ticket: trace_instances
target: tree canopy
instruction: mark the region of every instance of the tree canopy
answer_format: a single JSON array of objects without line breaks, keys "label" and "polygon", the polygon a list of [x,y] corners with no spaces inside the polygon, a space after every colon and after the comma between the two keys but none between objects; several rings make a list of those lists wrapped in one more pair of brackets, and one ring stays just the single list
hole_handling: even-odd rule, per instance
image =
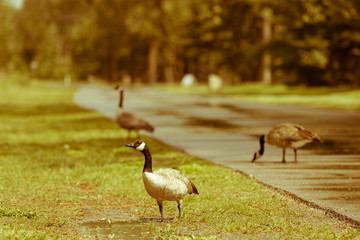
[{"label": "tree canopy", "polygon": [[[201,83],[205,81],[210,73],[220,74],[229,84],[249,81],[269,81],[275,83],[317,85],[335,85],[348,84],[360,87],[360,2],[356,0],[296,0],[292,1],[280,0],[276,1],[266,0],[132,0],[24,0],[23,5],[20,9],[15,9],[5,0],[0,0],[0,72],[22,71],[34,74],[40,78],[61,78],[67,74],[79,79],[85,79],[91,75],[113,81],[118,81],[125,76],[130,76],[135,80],[149,83],[158,82],[178,83],[185,73],[193,73]],[[265,70],[271,74],[268,80],[263,79]]]}]

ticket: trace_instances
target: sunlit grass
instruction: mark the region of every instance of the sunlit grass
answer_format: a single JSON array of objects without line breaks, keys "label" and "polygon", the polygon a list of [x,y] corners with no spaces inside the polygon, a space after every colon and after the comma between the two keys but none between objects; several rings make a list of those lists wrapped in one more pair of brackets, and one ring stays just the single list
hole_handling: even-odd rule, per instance
[{"label": "sunlit grass", "polygon": [[[73,88],[65,88],[61,84],[29,82],[24,85],[13,84],[0,89],[0,221],[0,239],[79,239],[78,228],[78,223],[90,217],[92,212],[96,212],[99,219],[103,218],[102,208],[109,204],[118,209],[127,209],[132,214],[142,218],[159,218],[159,212],[155,200],[148,196],[143,186],[142,177],[143,156],[138,152],[125,147],[127,132],[119,129],[117,125],[96,113],[79,108],[72,103]],[[254,180],[234,172],[229,169],[214,165],[185,154],[150,138],[144,137],[153,154],[155,169],[167,167],[179,169],[195,183],[200,192],[200,195],[190,195],[184,199],[184,219],[165,223],[153,222],[150,227],[154,235],[164,238],[188,238],[192,235],[201,237],[220,236],[227,233],[248,238],[293,239],[347,239],[359,236],[359,232],[338,220],[327,217],[324,212],[306,207],[259,184]],[[165,202],[164,207],[164,214],[166,218],[177,216],[176,202]]]},{"label": "sunlit grass", "polygon": [[220,92],[216,93],[209,93],[208,87],[204,85],[199,85],[191,87],[171,86],[159,86],[168,91],[184,94],[200,94],[205,95],[209,94],[217,96],[225,96],[251,102],[287,104],[295,104],[309,106],[313,107],[334,108],[353,110],[360,110],[360,89],[348,87],[290,87],[283,85],[265,85],[257,83],[252,84],[244,84],[232,86],[224,86]]}]

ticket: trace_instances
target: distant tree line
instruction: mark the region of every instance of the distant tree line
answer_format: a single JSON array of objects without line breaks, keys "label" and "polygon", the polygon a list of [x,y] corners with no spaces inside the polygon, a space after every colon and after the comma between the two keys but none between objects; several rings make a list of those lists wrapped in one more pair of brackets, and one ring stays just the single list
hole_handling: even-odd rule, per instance
[{"label": "distant tree line", "polygon": [[200,82],[205,82],[210,73],[218,74],[229,83],[260,81],[267,83],[274,83],[316,85],[349,85],[360,86],[360,0],[354,0],[220,0],[48,0],[24,0],[22,8],[16,9],[8,4],[6,0],[0,0],[0,71],[5,73],[15,71],[26,72],[40,78],[62,78],[67,75],[80,79],[85,79],[91,75],[113,81],[120,81],[126,75],[135,80],[150,83],[161,82],[174,83],[179,81],[185,73],[193,73]]}]

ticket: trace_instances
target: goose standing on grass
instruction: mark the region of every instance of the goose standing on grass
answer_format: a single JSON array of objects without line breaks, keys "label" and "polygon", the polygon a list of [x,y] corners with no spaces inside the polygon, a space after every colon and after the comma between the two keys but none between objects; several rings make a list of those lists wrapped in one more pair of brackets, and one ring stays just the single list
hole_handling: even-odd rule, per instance
[{"label": "goose standing on grass", "polygon": [[124,111],[123,106],[124,93],[124,89],[120,86],[116,86],[115,89],[119,91],[119,97],[120,95],[119,103],[118,107],[116,111],[116,121],[120,126],[128,131],[128,139],[130,138],[131,134],[131,130],[133,130],[137,133],[137,137],[139,137],[139,130],[145,130],[149,132],[153,132],[154,131],[154,127],[146,121],[140,117],[132,113]]},{"label": "goose standing on grass", "polygon": [[281,123],[272,128],[269,133],[260,137],[260,150],[255,153],[252,162],[261,157],[264,153],[264,142],[269,144],[274,145],[283,149],[283,157],[282,162],[285,163],[285,156],[286,148],[290,148],[294,149],[294,161],[297,162],[297,149],[303,146],[308,143],[316,141],[319,142],[323,142],[318,135],[310,131],[299,125],[291,123]]},{"label": "goose standing on grass", "polygon": [[139,151],[145,156],[145,162],[143,170],[143,180],[145,188],[149,195],[155,199],[156,199],[160,211],[161,217],[161,221],[164,221],[163,214],[163,201],[176,201],[178,204],[179,215],[179,219],[181,218],[182,210],[182,199],[188,194],[199,194],[199,193],[194,184],[177,170],[173,169],[160,169],[153,171],[152,168],[152,158],[149,149],[144,141],[136,140],[135,142],[125,145]]}]

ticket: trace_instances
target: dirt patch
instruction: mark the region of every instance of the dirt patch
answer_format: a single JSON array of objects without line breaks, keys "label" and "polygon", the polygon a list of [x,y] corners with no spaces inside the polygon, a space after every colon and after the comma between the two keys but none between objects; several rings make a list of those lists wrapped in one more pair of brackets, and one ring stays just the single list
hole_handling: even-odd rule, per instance
[{"label": "dirt patch", "polygon": [[[212,228],[206,223],[196,223],[197,226],[194,228],[191,223],[185,227],[180,227],[182,222],[175,218],[166,218],[162,223],[158,217],[145,216],[139,213],[139,207],[135,201],[122,197],[116,197],[107,195],[99,199],[86,198],[79,208],[83,216],[79,219],[74,219],[78,234],[81,239],[146,239],[171,239],[178,236],[191,237],[210,237],[226,239],[243,239],[249,237],[245,234],[219,234],[211,235],[205,234]],[[88,191],[93,193],[93,189],[83,186],[84,193]]]},{"label": "dirt patch", "polygon": [[[82,217],[79,219],[74,220],[78,228],[78,233],[82,239],[153,239],[149,230],[149,226],[140,222],[137,213],[137,205],[135,202],[124,197],[118,197],[107,195],[98,198],[94,190],[84,185],[81,190],[84,196],[81,206],[78,207]],[[148,236],[146,238],[141,236]]]},{"label": "dirt patch", "polygon": [[120,221],[114,222],[104,221],[100,221],[94,220],[96,221],[87,221],[81,224],[80,229],[80,235],[91,235],[101,239],[134,239],[154,239],[154,237],[151,233],[149,229],[149,224],[144,222],[138,221]]}]

